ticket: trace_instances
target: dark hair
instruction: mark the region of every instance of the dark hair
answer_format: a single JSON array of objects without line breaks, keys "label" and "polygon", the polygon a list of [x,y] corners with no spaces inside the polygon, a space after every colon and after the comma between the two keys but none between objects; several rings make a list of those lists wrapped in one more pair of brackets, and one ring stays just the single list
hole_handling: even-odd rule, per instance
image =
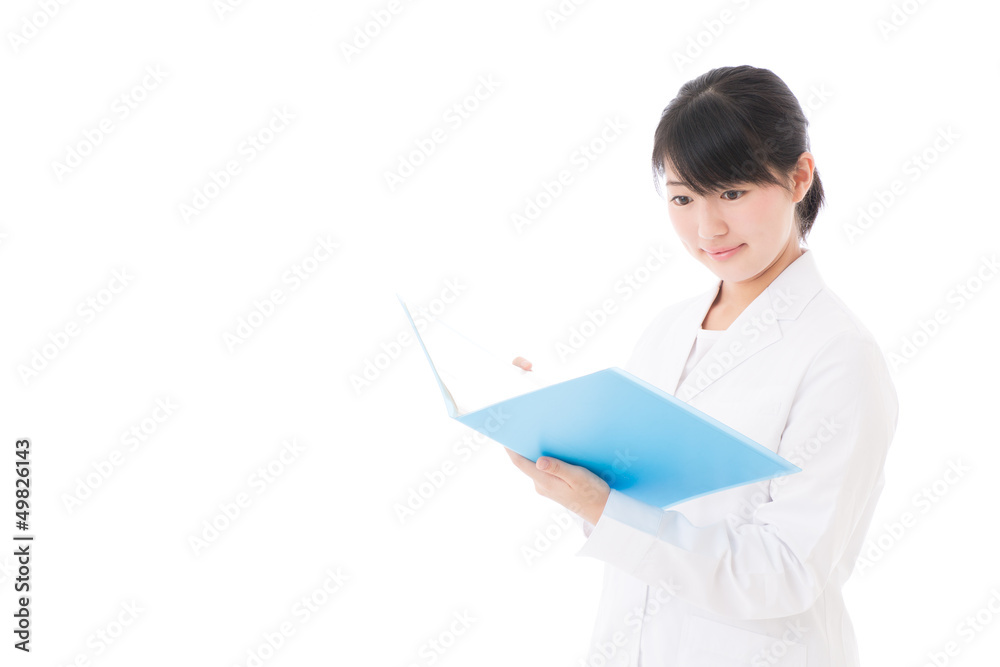
[{"label": "dark hair", "polygon": [[[664,161],[693,191],[702,196],[741,183],[778,185],[790,191],[790,174],[802,153],[810,149],[806,130],[808,122],[797,100],[785,83],[770,70],[743,65],[713,69],[682,85],[677,95],[665,108],[655,132],[652,160],[655,186],[660,194],[660,180],[664,174]],[[796,216],[800,240],[805,240],[824,201],[823,189],[818,172],[814,167],[811,188],[796,206]]]}]

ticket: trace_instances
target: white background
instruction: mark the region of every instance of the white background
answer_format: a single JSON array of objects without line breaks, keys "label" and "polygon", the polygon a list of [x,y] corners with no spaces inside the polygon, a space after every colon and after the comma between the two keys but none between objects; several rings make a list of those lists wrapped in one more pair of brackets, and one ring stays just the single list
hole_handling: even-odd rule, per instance
[{"label": "white background", "polygon": [[[423,356],[412,344],[383,357],[407,326],[394,293],[427,306],[453,283],[462,287],[443,319],[504,356],[524,355],[541,371],[568,378],[624,362],[645,327],[664,306],[708,289],[716,279],[680,246],[653,186],[649,155],[659,114],[684,82],[716,66],[748,64],[771,69],[791,87],[810,118],[811,148],[828,197],[808,241],[824,279],[894,355],[916,339],[918,351],[893,368],[902,411],[871,536],[876,562],[853,576],[845,589],[865,665],[922,664],[953,639],[961,651],[948,664],[979,665],[1000,652],[1000,617],[966,640],[958,626],[1000,594],[996,519],[997,277],[983,268],[999,246],[996,205],[996,3],[839,2],[585,3],[555,22],[556,3],[403,2],[384,28],[370,22],[388,3],[246,2],[220,11],[221,3],[51,2],[9,1],[3,11],[0,233],[0,433],[5,471],[0,514],[3,664],[244,664],[285,621],[295,630],[264,665],[429,665],[427,647],[463,612],[474,620],[433,665],[577,665],[586,653],[604,564],[573,555],[584,537],[559,525],[564,509],[539,495],[498,444],[486,440],[469,456],[466,428],[447,418]],[[32,441],[32,654],[13,650],[14,439]],[[573,182],[520,232],[511,221],[564,168]],[[619,308],[573,355],[556,349],[609,296]],[[613,286],[648,260],[652,246],[673,256],[626,300]],[[395,507],[450,461],[454,473],[405,521]],[[437,127],[446,138],[394,189],[385,180]],[[302,451],[258,494],[250,478],[294,439]],[[190,543],[243,492],[252,502],[201,550]],[[615,119],[625,128],[583,171],[572,156]],[[225,340],[277,288],[285,298],[238,346]],[[458,125],[448,110],[475,95],[481,77],[497,82]],[[546,530],[558,539],[529,563],[523,552]],[[861,208],[881,212],[861,235],[849,236]],[[941,496],[924,512],[913,497],[937,481]],[[241,167],[222,189],[209,186],[230,159]],[[305,619],[294,605],[313,593],[325,602]],[[265,132],[276,108],[295,116],[278,132]],[[366,26],[376,35],[351,56],[343,51]],[[282,280],[295,265],[315,269],[301,285]],[[347,581],[327,597],[321,585],[338,568]],[[969,468],[953,485],[941,481],[952,461]],[[952,290],[968,283],[979,291],[959,308]],[[884,210],[877,206],[895,179],[905,188]],[[211,200],[194,216],[181,214],[207,188]],[[929,336],[918,335],[939,309],[948,319]],[[887,529],[908,511],[917,521],[895,536]],[[177,406],[165,420],[153,421],[158,399]],[[319,237],[340,245],[313,263]],[[269,142],[250,159],[245,141],[258,135]],[[134,450],[122,433],[147,428]],[[84,154],[74,169],[59,169],[73,151]],[[934,148],[935,137],[950,128],[955,140]],[[112,130],[88,147],[103,118]],[[912,159],[925,153],[934,161],[914,172]],[[97,639],[99,630],[118,634],[110,646]],[[92,318],[87,299],[104,300]],[[355,380],[378,362],[365,385]]]}]

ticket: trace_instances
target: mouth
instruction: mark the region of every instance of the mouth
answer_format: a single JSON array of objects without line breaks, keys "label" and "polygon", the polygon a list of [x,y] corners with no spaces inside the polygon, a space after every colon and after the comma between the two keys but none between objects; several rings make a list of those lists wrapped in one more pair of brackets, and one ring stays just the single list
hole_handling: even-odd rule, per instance
[{"label": "mouth", "polygon": [[726,259],[736,254],[746,244],[742,244],[724,249],[720,249],[715,251],[703,249],[711,258],[718,260]]}]

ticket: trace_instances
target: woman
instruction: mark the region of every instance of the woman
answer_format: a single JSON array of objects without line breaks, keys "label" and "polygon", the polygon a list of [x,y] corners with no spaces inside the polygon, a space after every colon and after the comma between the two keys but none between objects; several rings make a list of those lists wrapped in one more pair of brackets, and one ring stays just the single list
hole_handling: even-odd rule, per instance
[{"label": "woman", "polygon": [[[840,590],[854,567],[884,482],[883,463],[896,427],[899,405],[885,359],[872,334],[823,282],[805,241],[823,201],[823,191],[808,144],[807,121],[790,89],[770,70],[742,66],[714,69],[685,84],[664,111],[654,137],[653,164],[658,192],[664,178],[670,220],[686,250],[720,279],[713,289],[663,309],[640,338],[625,369],[732,427],[801,467],[798,473],[697,498],[665,509],[646,504],[614,490],[587,469],[545,456],[533,462],[508,449],[513,463],[534,480],[536,490],[580,516],[586,541],[578,553],[605,561],[604,587],[587,665],[846,666],[859,664],[856,640]],[[531,364],[519,356],[514,363],[529,371]]]}]

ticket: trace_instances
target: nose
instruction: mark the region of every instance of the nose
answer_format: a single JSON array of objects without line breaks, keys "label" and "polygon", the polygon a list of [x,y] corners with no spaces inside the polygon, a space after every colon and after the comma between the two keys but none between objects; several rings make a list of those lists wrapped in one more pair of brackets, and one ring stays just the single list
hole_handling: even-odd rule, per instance
[{"label": "nose", "polygon": [[724,235],[728,231],[728,227],[715,207],[711,203],[706,201],[703,206],[698,207],[697,221],[698,229],[698,234],[701,239],[709,240],[715,237]]}]

